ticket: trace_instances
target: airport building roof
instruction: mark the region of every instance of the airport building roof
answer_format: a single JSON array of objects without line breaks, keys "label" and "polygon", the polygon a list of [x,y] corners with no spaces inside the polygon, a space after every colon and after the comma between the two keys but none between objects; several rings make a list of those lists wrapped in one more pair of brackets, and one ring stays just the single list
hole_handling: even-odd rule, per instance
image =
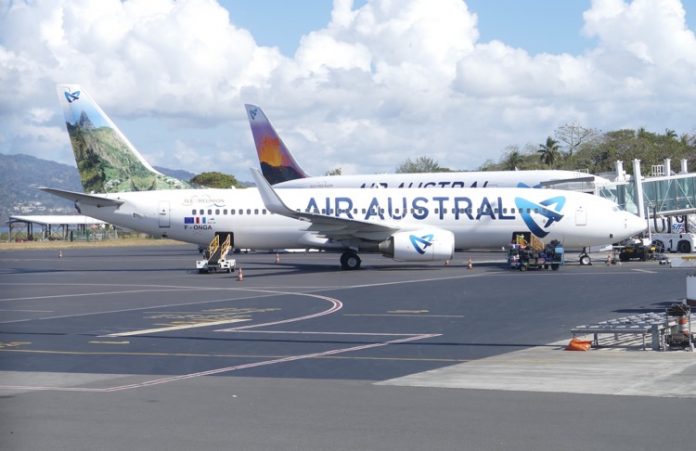
[{"label": "airport building roof", "polygon": [[11,224],[19,222],[46,225],[97,225],[106,224],[105,222],[85,215],[12,215],[7,223]]}]

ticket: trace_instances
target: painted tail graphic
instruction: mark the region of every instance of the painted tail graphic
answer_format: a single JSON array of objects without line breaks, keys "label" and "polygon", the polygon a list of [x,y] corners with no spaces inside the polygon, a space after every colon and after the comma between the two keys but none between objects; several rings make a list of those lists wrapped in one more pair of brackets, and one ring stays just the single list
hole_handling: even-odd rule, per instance
[{"label": "painted tail graphic", "polygon": [[308,176],[297,163],[283,142],[280,138],[259,106],[251,105],[247,104],[245,105],[259,160],[264,178],[271,184],[279,183],[300,178],[304,178]]},{"label": "painted tail graphic", "polygon": [[63,109],[66,125],[84,190],[88,193],[98,193],[168,189],[192,188],[188,183],[162,174],[154,169],[142,156],[88,94],[78,85],[57,85],[58,96]]}]

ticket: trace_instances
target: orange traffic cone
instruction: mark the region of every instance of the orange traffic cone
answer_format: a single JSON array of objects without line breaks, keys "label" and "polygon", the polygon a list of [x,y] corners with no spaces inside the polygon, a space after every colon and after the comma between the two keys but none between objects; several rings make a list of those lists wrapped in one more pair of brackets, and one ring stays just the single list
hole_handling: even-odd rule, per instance
[{"label": "orange traffic cone", "polygon": [[240,267],[238,271],[237,278],[238,281],[243,281],[244,277],[243,275],[243,271],[241,267]]},{"label": "orange traffic cone", "polygon": [[473,269],[473,263],[471,257],[469,257],[467,263],[467,267],[469,270]]},{"label": "orange traffic cone", "polygon": [[276,253],[275,256],[275,264],[279,264],[280,262],[280,257],[278,253]]},{"label": "orange traffic cone", "polygon": [[571,351],[587,351],[591,349],[592,341],[586,340],[581,340],[577,338],[572,338],[569,343],[564,350]]}]

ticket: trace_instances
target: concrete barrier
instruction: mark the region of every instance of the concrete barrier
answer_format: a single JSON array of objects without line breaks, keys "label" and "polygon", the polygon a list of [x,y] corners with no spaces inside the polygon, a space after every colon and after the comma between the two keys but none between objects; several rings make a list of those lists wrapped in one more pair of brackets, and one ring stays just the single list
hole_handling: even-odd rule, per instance
[{"label": "concrete barrier", "polygon": [[696,274],[692,274],[687,276],[686,283],[686,303],[690,306],[696,306]]}]

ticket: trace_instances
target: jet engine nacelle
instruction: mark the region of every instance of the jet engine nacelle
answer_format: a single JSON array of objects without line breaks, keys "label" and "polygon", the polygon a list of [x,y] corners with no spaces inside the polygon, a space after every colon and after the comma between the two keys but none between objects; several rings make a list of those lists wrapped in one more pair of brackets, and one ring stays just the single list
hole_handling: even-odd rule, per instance
[{"label": "jet engine nacelle", "polygon": [[452,232],[445,230],[433,228],[435,229],[422,229],[411,231],[397,232],[379,244],[379,250],[384,256],[401,261],[443,261],[451,259],[453,256],[455,245],[455,240]]}]

